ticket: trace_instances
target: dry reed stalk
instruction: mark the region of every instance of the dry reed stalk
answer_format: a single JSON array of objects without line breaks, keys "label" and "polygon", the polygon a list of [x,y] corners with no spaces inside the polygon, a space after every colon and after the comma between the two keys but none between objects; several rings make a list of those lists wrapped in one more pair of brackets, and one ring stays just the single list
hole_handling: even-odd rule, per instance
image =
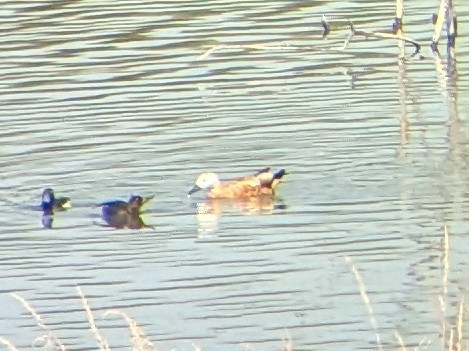
[{"label": "dry reed stalk", "polygon": [[[396,0],[396,9],[395,22],[393,25],[393,33],[399,36],[402,36],[403,13],[403,0]],[[400,41],[398,42],[404,44],[402,43],[404,42]]]},{"label": "dry reed stalk", "polygon": [[243,348],[243,350],[248,351],[254,351],[254,348],[248,343],[240,343],[240,344]]},{"label": "dry reed stalk", "polygon": [[202,348],[194,343],[191,343],[194,348],[195,351],[202,351]]},{"label": "dry reed stalk", "polygon": [[396,19],[399,19],[399,22],[400,20],[402,25],[403,11],[403,0],[396,0]]},{"label": "dry reed stalk", "polygon": [[105,317],[109,315],[118,315],[122,317],[127,323],[130,331],[132,335],[132,350],[136,351],[140,351],[155,350],[153,343],[146,337],[143,331],[137,324],[133,318],[129,317],[126,313],[116,310],[108,310],[104,315]]},{"label": "dry reed stalk", "polygon": [[[398,37],[402,37],[402,32],[403,32],[402,28],[403,8],[403,0],[396,0],[396,11],[394,27],[394,34],[398,36]],[[403,59],[405,55],[405,42],[401,40],[398,41],[399,55],[399,65],[403,65]]]},{"label": "dry reed stalk", "polygon": [[400,350],[403,351],[407,351],[407,349],[404,342],[402,337],[398,331],[395,331],[395,336],[398,341],[398,342],[400,346]]},{"label": "dry reed stalk", "polygon": [[448,350],[451,351],[453,350],[453,345],[454,333],[454,329],[451,325],[450,327],[450,334],[448,344]]},{"label": "dry reed stalk", "polygon": [[44,323],[42,318],[40,314],[22,297],[16,293],[10,293],[10,295],[19,301],[28,312],[32,315],[35,320],[37,325],[42,329],[48,332],[47,334],[37,338],[33,344],[40,339],[43,343],[42,347],[52,347],[58,350],[65,351],[65,346],[61,342]]},{"label": "dry reed stalk", "polygon": [[282,351],[293,351],[293,346],[291,336],[287,329],[282,337],[283,345]]},{"label": "dry reed stalk", "polygon": [[447,15],[446,19],[447,23],[447,46],[451,48],[451,57],[455,58],[454,57],[454,53],[453,50],[455,46],[455,44],[457,33],[457,22],[456,17],[454,13],[453,2],[452,0],[447,0]]},{"label": "dry reed stalk", "polygon": [[346,256],[344,259],[350,266],[359,286],[360,294],[362,300],[366,308],[369,315],[370,322],[375,331],[376,335],[376,339],[379,350],[382,350],[382,346],[376,320],[374,316],[372,305],[368,295],[366,291],[366,287],[361,276],[353,262],[350,257]]},{"label": "dry reed stalk", "polygon": [[446,8],[446,1],[448,0],[441,0],[440,5],[440,6],[435,25],[434,33],[432,37],[432,49],[436,49],[436,47],[438,44],[441,33],[443,26]]},{"label": "dry reed stalk", "polygon": [[100,348],[101,351],[106,350],[106,351],[110,351],[110,349],[107,340],[100,334],[96,324],[95,321],[94,317],[90,308],[87,300],[83,293],[81,288],[79,286],[75,286],[81,298],[84,307],[86,311],[89,324],[92,332],[96,340],[98,341]]},{"label": "dry reed stalk", "polygon": [[442,293],[439,297],[440,306],[442,315],[441,329],[441,333],[443,342],[443,350],[446,341],[447,335],[446,336],[448,325],[447,327],[446,314],[447,297],[448,287],[449,265],[449,234],[446,226],[444,226],[443,246],[442,261]]},{"label": "dry reed stalk", "polygon": [[449,244],[450,246],[449,239],[449,234],[447,228],[447,226],[444,226],[444,239],[443,246],[444,250],[443,253],[443,290],[444,294],[447,294],[448,288],[447,283],[448,285],[449,265]]},{"label": "dry reed stalk", "polygon": [[456,325],[457,331],[457,336],[456,351],[461,351],[462,337],[463,332],[462,331],[463,320],[464,306],[464,296],[462,296],[461,299],[459,306],[458,317]]},{"label": "dry reed stalk", "polygon": [[443,345],[442,344],[442,349],[443,351],[445,347],[446,337],[446,322],[445,318],[446,314],[446,305],[445,300],[444,300],[442,295],[438,295],[438,300],[440,305],[441,317],[441,321],[440,326],[441,330],[440,332],[441,338]]},{"label": "dry reed stalk", "polygon": [[[399,98],[401,114],[400,115],[400,137],[401,147],[408,143],[408,139],[409,121],[407,115],[408,89],[406,83],[406,69],[405,46],[405,42],[401,40],[397,41],[398,49],[398,72],[397,81],[399,88],[399,92],[400,98]],[[393,25],[393,32],[398,36],[403,36],[403,14],[404,16],[403,0],[396,0],[396,9],[395,22]]]},{"label": "dry reed stalk", "polygon": [[1,344],[6,347],[9,351],[19,351],[10,341],[0,336],[0,344]]}]

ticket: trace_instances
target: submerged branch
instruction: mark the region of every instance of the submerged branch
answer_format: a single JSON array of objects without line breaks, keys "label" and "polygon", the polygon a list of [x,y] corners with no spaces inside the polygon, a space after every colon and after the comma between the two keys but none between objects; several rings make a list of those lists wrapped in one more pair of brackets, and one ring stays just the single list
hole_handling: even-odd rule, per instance
[{"label": "submerged branch", "polygon": [[[270,44],[259,43],[230,45],[224,44],[216,45],[211,47],[198,57],[199,60],[205,59],[217,50],[228,49],[235,49],[246,50],[250,49],[257,50],[284,50],[299,51],[303,50],[312,51],[328,51],[337,50],[342,51],[346,49],[354,36],[363,36],[367,38],[388,39],[393,39],[402,41],[411,44],[415,47],[415,52],[410,56],[414,56],[421,52],[421,44],[411,38],[400,35],[380,32],[368,32],[355,29],[352,21],[349,21],[350,25],[350,32],[345,40],[343,45],[340,47],[325,49],[310,45],[302,46],[289,45],[288,43]],[[331,29],[326,17],[323,15],[321,21],[322,29],[322,37],[323,39],[330,33]],[[397,25],[401,27],[401,20],[396,17]]]},{"label": "submerged branch", "polygon": [[421,48],[421,44],[411,38],[400,35],[388,33],[380,32],[368,32],[356,30],[354,26],[352,21],[350,21],[350,27],[352,37],[356,35],[363,36],[367,38],[371,37],[381,39],[394,39],[402,41],[408,43],[412,44],[415,48],[415,52],[411,55],[413,56],[417,55],[420,52]]}]

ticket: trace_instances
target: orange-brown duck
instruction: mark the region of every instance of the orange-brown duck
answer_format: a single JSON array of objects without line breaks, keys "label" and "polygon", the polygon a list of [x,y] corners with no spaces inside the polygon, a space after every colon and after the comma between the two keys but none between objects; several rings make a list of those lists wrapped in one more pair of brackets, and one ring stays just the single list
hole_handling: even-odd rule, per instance
[{"label": "orange-brown duck", "polygon": [[287,173],[284,168],[274,171],[273,173],[269,167],[261,170],[252,175],[237,179],[221,181],[216,173],[202,173],[196,178],[194,187],[188,192],[188,198],[194,193],[202,189],[207,190],[206,197],[214,199],[238,199],[254,197],[265,195],[274,195],[276,188],[282,179]]}]

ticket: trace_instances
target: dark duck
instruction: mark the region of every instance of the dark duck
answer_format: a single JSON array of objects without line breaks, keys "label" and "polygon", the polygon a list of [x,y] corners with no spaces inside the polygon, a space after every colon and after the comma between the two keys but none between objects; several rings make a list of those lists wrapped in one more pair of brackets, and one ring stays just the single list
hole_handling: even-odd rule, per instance
[{"label": "dark duck", "polygon": [[141,213],[142,207],[155,196],[144,197],[137,195],[131,195],[128,201],[119,200],[115,200],[101,203],[96,205],[102,207],[103,217],[112,216],[120,214],[138,215]]},{"label": "dark duck", "polygon": [[56,198],[54,192],[51,188],[45,188],[42,195],[41,208],[44,214],[48,215],[52,215],[56,211],[63,211],[71,207],[71,201],[69,197],[60,197]]},{"label": "dark duck", "polygon": [[131,195],[128,201],[117,200],[105,202],[98,205],[102,207],[102,218],[106,223],[105,225],[97,224],[104,227],[113,227],[118,229],[125,228],[133,229],[150,228],[154,229],[154,227],[145,224],[140,216],[143,206],[153,198],[153,196],[148,197],[144,197],[137,195]]}]

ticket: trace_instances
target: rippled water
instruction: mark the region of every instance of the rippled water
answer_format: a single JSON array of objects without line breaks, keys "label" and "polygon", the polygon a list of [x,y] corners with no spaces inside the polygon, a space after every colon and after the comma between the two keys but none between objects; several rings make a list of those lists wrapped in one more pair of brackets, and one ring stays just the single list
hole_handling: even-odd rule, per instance
[{"label": "rippled water", "polygon": [[[131,343],[124,320],[103,314],[109,309],[120,309],[136,320],[159,349],[193,350],[193,343],[207,350],[280,349],[290,336],[295,350],[343,350],[376,349],[376,334],[360,295],[359,284],[344,256],[350,256],[361,275],[371,301],[381,341],[386,349],[397,349],[396,329],[410,348],[422,341],[432,350],[440,348],[443,321],[455,324],[460,298],[466,295],[469,281],[466,237],[469,214],[468,129],[468,37],[464,30],[469,18],[469,5],[455,0],[459,26],[455,70],[451,72],[444,46],[440,44],[441,58],[434,58],[428,46],[432,33],[431,14],[438,10],[437,1],[405,1],[405,34],[425,44],[421,58],[410,58],[412,46],[406,47],[408,61],[399,65],[397,41],[354,38],[345,50],[339,50],[348,34],[348,18],[362,31],[391,31],[395,3],[379,1],[162,1],[71,1],[27,2],[6,0],[0,10],[0,167],[0,199],[3,204],[0,216],[0,334],[24,350],[43,332],[11,292],[16,292],[30,302],[69,349],[81,350],[98,348],[75,286],[81,286],[95,315],[96,322],[112,349],[125,350]],[[200,171],[216,171],[226,177],[246,175],[266,166],[285,167],[290,173],[276,200],[236,203],[204,202],[201,197],[189,200],[184,196]],[[112,229],[98,226],[100,213],[93,205],[108,199],[127,199],[130,193],[155,196],[142,220],[156,229]],[[32,210],[46,185],[72,198],[73,209],[55,216],[52,230],[43,229],[40,212]],[[329,36],[322,40],[320,18],[326,13],[333,28]],[[445,271],[443,241],[444,226],[448,227],[450,248]],[[439,297],[448,305],[443,313]],[[467,332],[462,347],[468,348]]]}]

